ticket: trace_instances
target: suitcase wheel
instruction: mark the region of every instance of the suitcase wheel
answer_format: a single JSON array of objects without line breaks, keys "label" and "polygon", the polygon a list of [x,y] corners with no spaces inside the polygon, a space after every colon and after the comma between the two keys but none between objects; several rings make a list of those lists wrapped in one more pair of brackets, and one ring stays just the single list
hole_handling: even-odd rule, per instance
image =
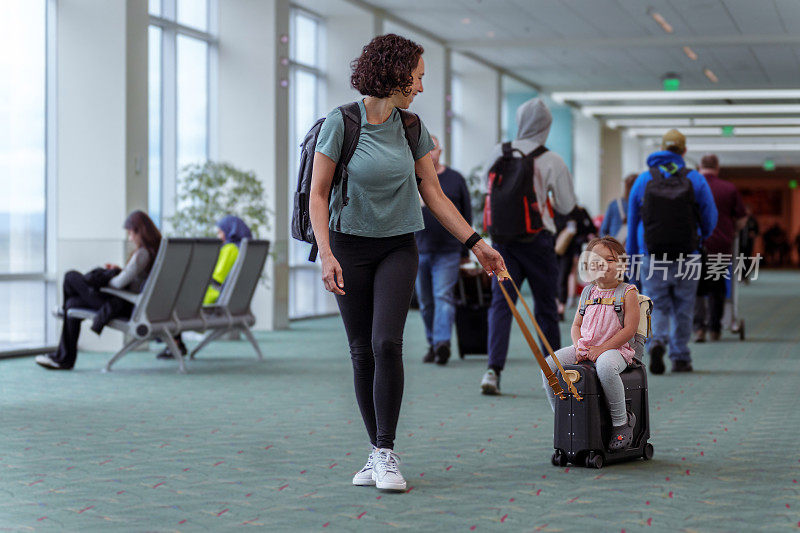
[{"label": "suitcase wheel", "polygon": [[591,468],[602,469],[604,462],[603,455],[597,453],[591,450],[587,455],[585,461],[585,465],[587,468]]},{"label": "suitcase wheel", "polygon": [[738,333],[739,333],[740,342],[745,340],[745,327],[744,320],[740,320],[739,329]]},{"label": "suitcase wheel", "polygon": [[651,460],[654,454],[654,448],[652,444],[648,443],[644,446],[642,458],[643,457],[644,460]]},{"label": "suitcase wheel", "polygon": [[566,454],[562,450],[556,449],[552,456],[551,461],[553,465],[558,467],[562,467],[566,466],[568,462]]}]

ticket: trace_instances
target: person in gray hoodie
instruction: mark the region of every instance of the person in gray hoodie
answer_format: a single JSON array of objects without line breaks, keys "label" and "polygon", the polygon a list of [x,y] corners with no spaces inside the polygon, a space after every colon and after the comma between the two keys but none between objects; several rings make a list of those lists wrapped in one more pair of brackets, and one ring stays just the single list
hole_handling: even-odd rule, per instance
[{"label": "person in gray hoodie", "polygon": [[[554,210],[562,214],[567,214],[575,208],[576,202],[572,179],[567,166],[559,155],[551,151],[545,151],[534,159],[533,183],[536,202],[539,206],[542,228],[535,233],[511,240],[493,243],[494,248],[504,257],[509,274],[520,285],[527,279],[533,293],[536,319],[553,350],[561,348],[556,297],[558,269],[554,246],[555,225],[553,221]],[[496,280],[492,279],[492,301],[488,318],[488,368],[481,382],[482,394],[500,394],[500,374],[504,367],[508,352],[512,315]],[[538,97],[524,103],[517,111],[518,135],[511,145],[514,157],[522,157],[545,145],[552,122],[552,115],[543,101]],[[488,184],[489,171],[503,154],[503,144],[497,144],[483,167]]]}]

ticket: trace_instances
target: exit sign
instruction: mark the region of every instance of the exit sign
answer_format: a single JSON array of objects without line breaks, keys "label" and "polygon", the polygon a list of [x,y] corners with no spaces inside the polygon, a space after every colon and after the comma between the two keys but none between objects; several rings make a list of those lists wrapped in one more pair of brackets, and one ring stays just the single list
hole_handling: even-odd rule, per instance
[{"label": "exit sign", "polygon": [[677,91],[680,86],[680,78],[665,78],[662,83],[663,83],[663,89],[666,91]]},{"label": "exit sign", "polygon": [[723,126],[721,129],[721,133],[723,137],[730,137],[734,136],[734,127],[732,126]]},{"label": "exit sign", "polygon": [[776,167],[774,160],[770,159],[766,159],[763,164],[763,169],[766,171],[774,171]]}]

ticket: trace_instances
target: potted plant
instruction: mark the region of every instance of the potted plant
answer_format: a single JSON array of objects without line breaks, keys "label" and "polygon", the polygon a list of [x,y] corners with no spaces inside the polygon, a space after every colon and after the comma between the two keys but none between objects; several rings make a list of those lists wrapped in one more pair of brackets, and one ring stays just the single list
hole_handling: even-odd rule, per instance
[{"label": "potted plant", "polygon": [[216,224],[224,215],[235,215],[241,218],[250,228],[254,238],[264,238],[271,229],[272,212],[267,204],[263,185],[252,171],[242,171],[227,163],[210,161],[201,165],[195,164],[184,167],[178,185],[175,214],[167,219],[170,226],[169,234],[182,237],[214,237],[216,233]]}]

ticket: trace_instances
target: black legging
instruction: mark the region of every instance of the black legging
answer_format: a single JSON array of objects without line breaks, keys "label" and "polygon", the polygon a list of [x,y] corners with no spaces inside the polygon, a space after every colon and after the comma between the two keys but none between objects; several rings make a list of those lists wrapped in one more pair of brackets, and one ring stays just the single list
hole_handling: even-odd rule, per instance
[{"label": "black legging", "polygon": [[403,331],[412,294],[418,263],[418,253],[413,233],[385,238],[360,237],[331,231],[331,242],[332,253],[342,267],[345,296],[336,296],[347,334],[353,367],[356,397],[371,444],[380,448],[393,448],[396,428],[402,401],[404,381],[402,354]]},{"label": "black legging", "polygon": [[62,329],[61,337],[58,349],[53,358],[62,368],[73,368],[77,355],[77,347],[82,319],[66,318],[66,311],[73,308],[84,308],[96,310],[101,308],[106,301],[106,297],[87,284],[83,274],[73,270],[66,273],[64,277],[63,288],[63,297],[65,316]]}]

